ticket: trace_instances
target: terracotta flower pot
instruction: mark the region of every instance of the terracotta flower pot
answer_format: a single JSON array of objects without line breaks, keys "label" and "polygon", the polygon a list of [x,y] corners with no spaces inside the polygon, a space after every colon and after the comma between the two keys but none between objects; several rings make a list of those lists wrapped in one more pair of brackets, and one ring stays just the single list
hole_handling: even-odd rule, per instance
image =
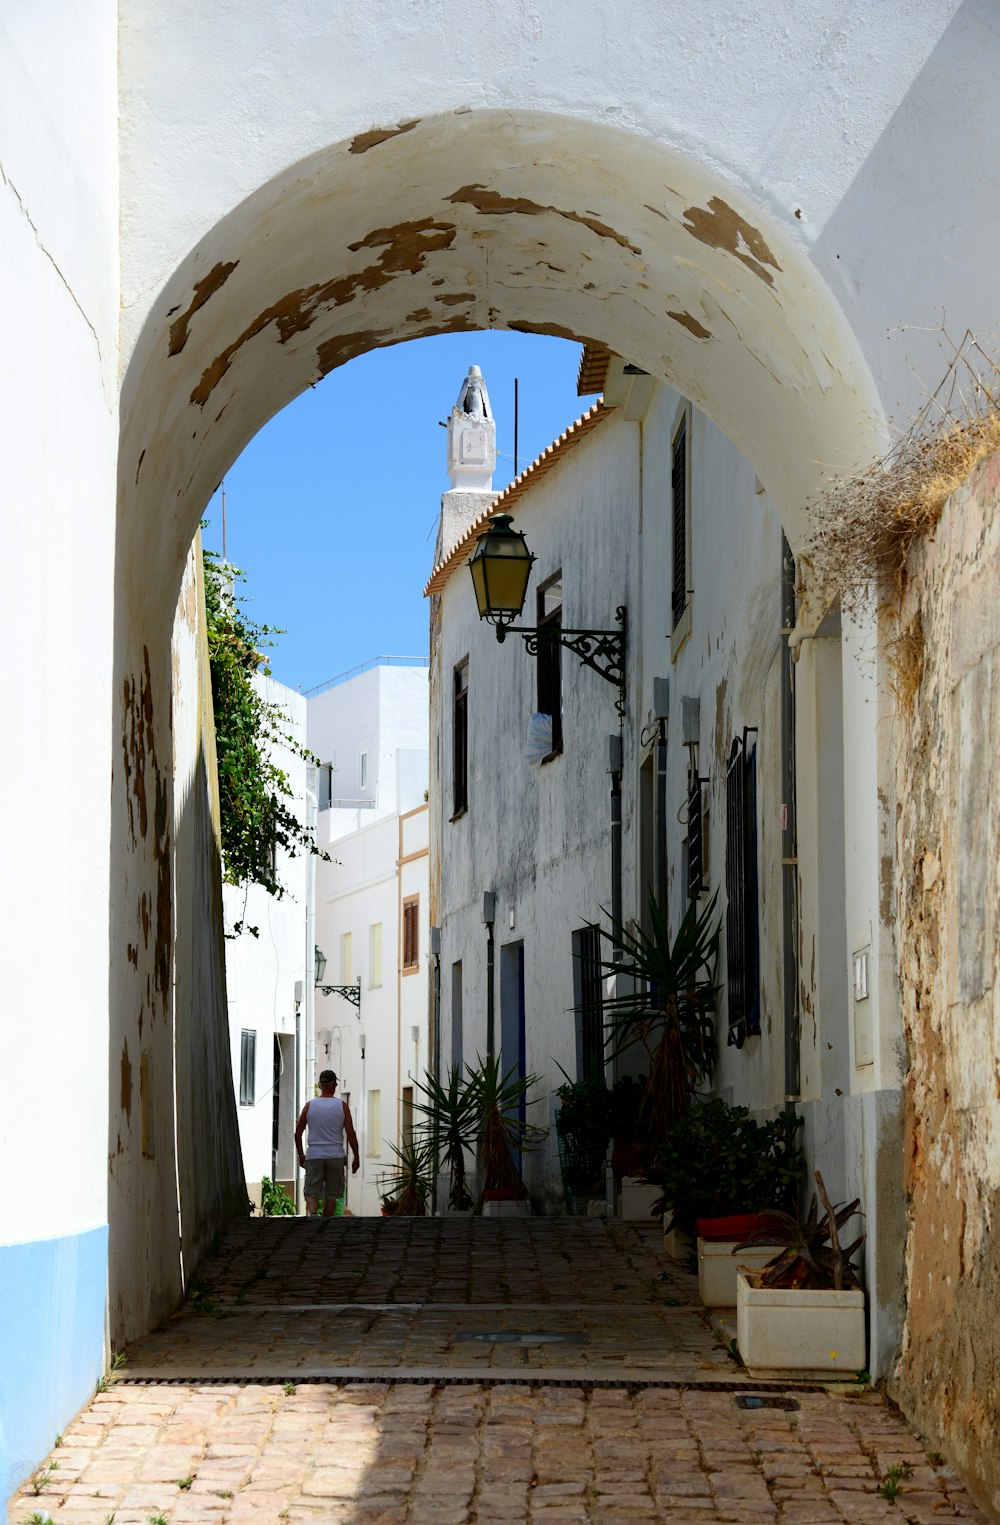
[{"label": "terracotta flower pot", "polygon": [[696,1218],[697,1237],[707,1241],[729,1241],[740,1242],[754,1236],[773,1231],[776,1226],[776,1214],[764,1211],[756,1213],[749,1213]]}]

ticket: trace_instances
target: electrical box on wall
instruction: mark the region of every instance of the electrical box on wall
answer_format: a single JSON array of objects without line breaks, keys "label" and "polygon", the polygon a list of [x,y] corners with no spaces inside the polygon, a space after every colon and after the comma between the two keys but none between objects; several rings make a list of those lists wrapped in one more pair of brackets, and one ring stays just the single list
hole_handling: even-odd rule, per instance
[{"label": "electrical box on wall", "polygon": [[871,945],[854,950],[852,957],[852,993],[854,1040],[854,1061],[857,1068],[874,1064],[874,1040],[872,1006],[870,995],[871,963]]}]

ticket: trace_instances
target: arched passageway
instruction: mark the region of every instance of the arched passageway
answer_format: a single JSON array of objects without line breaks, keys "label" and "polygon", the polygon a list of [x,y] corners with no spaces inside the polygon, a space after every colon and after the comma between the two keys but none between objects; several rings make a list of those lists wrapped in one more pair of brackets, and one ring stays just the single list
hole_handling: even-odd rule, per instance
[{"label": "arched passageway", "polygon": [[[240,1185],[222,1163],[231,1153],[231,1121],[223,1104],[226,1044],[205,1017],[218,1003],[222,951],[213,941],[217,891],[211,871],[210,769],[199,745],[207,691],[171,699],[170,633],[185,554],[205,504],[229,464],[262,424],[301,390],[363,351],[434,333],[502,326],[596,341],[691,397],[740,446],[775,501],[793,546],[804,537],[807,504],[827,477],[869,459],[879,444],[879,403],[857,340],[824,282],[778,225],[698,163],[621,131],[540,113],[462,112],[354,137],[286,170],[223,219],[179,267],[156,302],[123,381],[119,491],[116,749],[126,762],[116,781],[112,922],[123,945],[112,962],[112,1074],[143,1052],[147,1085],[178,1107],[174,1149],[158,1146],[153,1168],[114,1147],[121,1126],[112,1115],[112,1328],[132,1335],[177,1292],[170,1265],[192,1265]],[[384,398],[387,449],[399,399]],[[180,1226],[162,1211],[180,1185]]]}]

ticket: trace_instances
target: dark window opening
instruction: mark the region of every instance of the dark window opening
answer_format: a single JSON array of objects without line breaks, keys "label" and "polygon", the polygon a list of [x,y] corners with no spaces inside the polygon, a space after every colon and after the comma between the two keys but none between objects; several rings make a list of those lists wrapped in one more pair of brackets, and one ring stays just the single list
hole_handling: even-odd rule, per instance
[{"label": "dark window opening", "polygon": [[459,959],[452,964],[451,983],[451,1063],[458,1068],[460,1074],[463,1073],[464,1060],[463,1041],[463,1004],[462,963]]},{"label": "dark window opening", "polygon": [[256,1038],[256,1031],[242,1030],[241,1039],[239,1096],[240,1105],[253,1106],[255,1102]]},{"label": "dark window opening", "polygon": [[456,817],[467,809],[468,803],[468,661],[467,658],[455,668],[453,682],[453,813]]},{"label": "dark window opening", "polygon": [[746,1037],[760,1034],[760,967],[758,899],[756,744],[748,744],[749,729],[732,742],[727,776],[726,863],[727,912],[726,923],[728,1020],[728,1044],[742,1047]]},{"label": "dark window opening", "polygon": [[574,977],[578,1077],[584,1079],[603,1078],[605,1061],[601,951],[601,935],[598,926],[589,926],[573,933]]},{"label": "dark window opening", "polygon": [[687,422],[685,418],[674,438],[672,452],[671,486],[672,502],[672,628],[676,629],[686,609],[688,600],[687,573],[688,548],[687,543]]},{"label": "dark window opening", "polygon": [[552,730],[551,756],[560,753],[563,748],[561,676],[561,646],[559,640],[562,624],[562,588],[560,571],[548,580],[537,593],[537,625],[539,633],[537,655],[537,711],[551,716]]}]

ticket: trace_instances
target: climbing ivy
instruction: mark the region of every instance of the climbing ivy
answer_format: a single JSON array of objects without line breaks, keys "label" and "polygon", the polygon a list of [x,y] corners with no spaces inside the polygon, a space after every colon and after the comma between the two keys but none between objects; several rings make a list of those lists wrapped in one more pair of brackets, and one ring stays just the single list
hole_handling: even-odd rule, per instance
[{"label": "climbing ivy", "polygon": [[[239,886],[259,885],[278,899],[288,893],[276,874],[279,850],[295,857],[301,851],[328,858],[316,848],[312,835],[288,807],[294,797],[287,774],[274,760],[275,747],[282,745],[312,764],[318,760],[287,731],[287,718],[279,705],[267,702],[253,682],[255,675],[269,676],[271,671],[265,651],[281,631],[275,627],[257,624],[244,613],[245,600],[235,595],[236,582],[246,582],[245,575],[206,549],[203,554],[208,647],[211,675],[219,778],[223,873],[226,882]],[[238,920],[232,935],[245,931],[257,937],[259,929]]]}]

